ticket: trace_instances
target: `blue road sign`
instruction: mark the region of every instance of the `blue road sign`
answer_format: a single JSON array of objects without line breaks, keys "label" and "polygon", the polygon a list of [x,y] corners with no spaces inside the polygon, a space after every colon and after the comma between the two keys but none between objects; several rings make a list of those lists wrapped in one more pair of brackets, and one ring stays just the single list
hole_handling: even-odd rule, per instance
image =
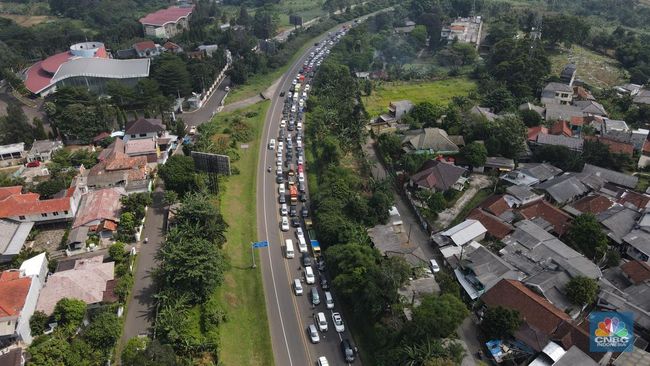
[{"label": "blue road sign", "polygon": [[269,245],[268,241],[260,241],[262,242],[257,242],[253,243],[253,248],[257,248],[268,247]]}]

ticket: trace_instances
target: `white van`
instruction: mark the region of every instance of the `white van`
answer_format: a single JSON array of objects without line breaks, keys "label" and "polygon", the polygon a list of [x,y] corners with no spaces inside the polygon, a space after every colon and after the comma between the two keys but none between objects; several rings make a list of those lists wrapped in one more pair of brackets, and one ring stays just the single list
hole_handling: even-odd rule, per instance
[{"label": "white van", "polygon": [[332,295],[330,291],[325,291],[325,301],[327,309],[333,309],[334,307],[334,303]]},{"label": "white van", "polygon": [[286,258],[290,259],[295,257],[294,247],[293,243],[291,239],[286,239],[285,242],[285,250]]},{"label": "white van", "polygon": [[307,284],[314,284],[315,282],[315,278],[312,267],[311,266],[307,266],[306,268],[305,266],[305,279]]},{"label": "white van", "polygon": [[302,253],[306,253],[308,250],[305,238],[303,237],[305,236],[300,236],[298,237],[299,243],[298,242],[299,247],[299,251]]}]

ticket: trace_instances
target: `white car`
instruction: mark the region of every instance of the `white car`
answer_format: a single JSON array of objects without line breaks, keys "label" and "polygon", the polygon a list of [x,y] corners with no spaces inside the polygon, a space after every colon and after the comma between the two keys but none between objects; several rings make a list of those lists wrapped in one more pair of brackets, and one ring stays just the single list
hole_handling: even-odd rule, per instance
[{"label": "white car", "polygon": [[282,141],[278,141],[278,150],[282,151],[284,147],[284,143]]},{"label": "white car", "polygon": [[304,90],[302,95],[305,100],[307,97],[307,92],[305,91]]},{"label": "white car", "polygon": [[283,163],[283,160],[281,154],[279,157],[278,155],[276,162],[276,166],[281,167]]},{"label": "white car", "polygon": [[281,216],[287,216],[288,214],[288,210],[286,202],[285,204],[282,204],[280,210]]},{"label": "white car", "polygon": [[305,91],[309,91],[310,89],[310,84],[306,84],[305,87]]},{"label": "white car", "polygon": [[301,172],[298,177],[299,182],[303,182],[305,181],[304,176],[303,172],[302,174]]},{"label": "white car", "polygon": [[297,238],[304,237],[304,233],[302,229],[302,227],[298,227],[297,229],[296,227],[296,234]]},{"label": "white car", "polygon": [[298,158],[298,164],[302,164],[304,163],[304,159],[302,155],[299,155]]},{"label": "white car", "polygon": [[276,152],[276,156],[277,158],[281,158],[283,154],[283,151],[279,149]]},{"label": "white car", "polygon": [[281,223],[281,230],[285,232],[289,231],[289,221],[287,217],[286,216],[282,216]]},{"label": "white car", "polygon": [[279,184],[278,187],[278,192],[280,195],[285,194],[286,190],[285,192],[285,184]]},{"label": "white car", "polygon": [[434,274],[440,271],[440,268],[436,260],[434,259],[430,259],[430,268]]},{"label": "white car", "polygon": [[292,105],[291,110],[292,113],[295,113],[296,111],[296,106],[294,105]]},{"label": "white car", "polygon": [[303,126],[302,122],[298,122],[296,126],[296,129],[299,131],[301,131]]},{"label": "white car", "polygon": [[292,82],[292,85],[296,85],[297,84],[297,80],[295,78]]},{"label": "white car", "polygon": [[335,312],[332,314],[332,318],[335,328],[336,332],[341,333],[345,331],[345,329],[343,321],[341,316],[339,312]]},{"label": "white car", "polygon": [[299,106],[302,107],[304,106],[304,101],[305,100],[301,99],[299,101]]},{"label": "white car", "polygon": [[275,139],[270,139],[269,142],[268,147],[270,150],[274,150],[276,145],[276,143]]},{"label": "white car", "polygon": [[311,266],[307,266],[306,268],[305,266],[305,280],[307,284],[314,284],[315,282],[315,278],[312,267]]},{"label": "white car", "polygon": [[329,366],[329,364],[327,358],[324,356],[322,356],[318,358],[318,366]]},{"label": "white car", "polygon": [[278,166],[276,170],[276,175],[281,175],[283,174],[283,170],[281,166]]},{"label": "white car", "polygon": [[286,120],[282,119],[280,122],[280,128],[285,128],[286,126]]},{"label": "white car", "polygon": [[294,279],[293,284],[295,295],[298,296],[303,294],[303,288],[300,279]]},{"label": "white car", "polygon": [[321,332],[327,332],[328,330],[328,324],[324,313],[322,312],[318,312],[314,317],[315,322]]},{"label": "white car", "polygon": [[314,324],[310,324],[307,329],[307,333],[309,334],[310,340],[311,342],[315,344],[320,342],[320,339],[319,334],[315,325]]}]

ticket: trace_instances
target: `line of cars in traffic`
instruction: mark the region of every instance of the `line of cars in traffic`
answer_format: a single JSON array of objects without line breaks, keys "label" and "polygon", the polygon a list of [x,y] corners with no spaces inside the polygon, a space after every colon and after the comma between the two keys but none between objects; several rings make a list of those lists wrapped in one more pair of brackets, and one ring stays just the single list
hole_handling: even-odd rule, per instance
[{"label": "line of cars in traffic", "polygon": [[[304,130],[303,119],[306,102],[316,70],[326,56],[330,53],[330,49],[348,30],[344,27],[317,45],[315,49],[304,63],[302,69],[292,81],[291,89],[279,93],[284,98],[283,116],[279,124],[278,139],[269,139],[268,148],[275,151],[275,180],[277,185],[280,220],[280,229],[284,232],[288,232],[292,226],[295,230],[296,245],[300,254],[300,262],[303,272],[302,277],[293,279],[292,284],[294,295],[299,296],[307,293],[313,309],[324,306],[331,313],[330,318],[335,331],[340,334],[346,330],[341,314],[334,311],[334,301],[325,272],[325,261],[320,255],[320,247],[315,240],[308,241],[307,236],[315,239],[314,231],[308,230],[309,234],[303,232],[303,224],[310,230],[309,213],[305,174],[304,139]],[[330,328],[328,318],[323,310],[313,313],[313,323],[309,324],[306,330],[309,340],[315,344],[321,342],[321,334],[328,332]],[[354,362],[357,351],[350,341],[341,337],[341,352],[346,363]],[[288,260],[296,257],[293,238],[285,238],[284,243],[284,254]],[[320,356],[317,361],[319,366],[330,366],[326,356]],[[313,258],[308,247],[308,242],[312,245]],[[270,165],[268,171],[273,171]]]}]

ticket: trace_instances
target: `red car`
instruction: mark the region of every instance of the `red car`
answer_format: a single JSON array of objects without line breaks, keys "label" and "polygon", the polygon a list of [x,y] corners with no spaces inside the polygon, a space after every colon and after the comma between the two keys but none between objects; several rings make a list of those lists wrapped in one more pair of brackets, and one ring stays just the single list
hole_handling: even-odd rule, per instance
[{"label": "red car", "polygon": [[39,167],[41,163],[39,162],[41,161],[36,160],[28,163],[26,163],[26,167]]}]

